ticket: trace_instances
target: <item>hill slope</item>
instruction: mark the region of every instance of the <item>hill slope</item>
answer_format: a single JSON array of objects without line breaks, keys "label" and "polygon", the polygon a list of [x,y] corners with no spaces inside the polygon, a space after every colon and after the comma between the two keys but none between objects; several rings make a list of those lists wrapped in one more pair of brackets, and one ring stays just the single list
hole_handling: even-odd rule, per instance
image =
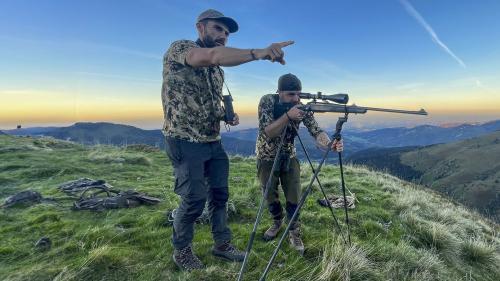
[{"label": "hill slope", "polygon": [[500,155],[500,131],[486,135],[458,142],[428,146],[419,148],[412,147],[396,148],[374,149],[362,151],[352,155],[348,160],[353,163],[366,165],[375,168],[388,171],[393,174],[408,180],[415,180],[435,190],[448,195],[452,198],[477,209],[496,220],[500,222],[500,164],[498,160]]},{"label": "hill slope", "polygon": [[[208,253],[212,244],[209,225],[196,225],[194,249],[208,268],[190,273],[178,272],[171,260],[172,248],[170,242],[171,228],[165,225],[165,210],[175,208],[179,199],[172,192],[173,179],[171,167],[163,152],[141,146],[122,148],[99,146],[89,148],[69,142],[0,135],[0,201],[21,190],[30,189],[41,192],[43,196],[56,198],[58,204],[41,204],[0,210],[0,280],[235,280],[240,264],[227,263],[213,257]],[[298,255],[285,243],[267,280],[499,280],[500,242],[498,235],[499,227],[433,193],[421,189],[391,176],[348,165],[345,174],[348,188],[357,195],[359,202],[350,213],[353,247],[346,247],[336,234],[329,211],[314,202],[321,197],[317,190],[312,193],[301,213],[306,252],[304,258]],[[82,177],[104,179],[118,189],[135,189],[163,199],[160,205],[114,210],[98,213],[70,210],[72,199],[56,190],[60,183]],[[255,159],[234,156],[231,160],[230,185],[230,205],[233,212],[229,219],[234,242],[240,249],[245,247],[252,227],[261,194],[255,178]],[[257,280],[276,244],[263,242],[259,237],[271,221],[266,213],[259,231],[244,280]],[[338,169],[334,166],[325,166],[320,177],[327,193],[339,193]],[[47,251],[36,251],[32,245],[43,235],[52,239],[52,248]],[[310,179],[311,174],[305,165],[301,179],[304,187]],[[343,210],[336,210],[335,214],[341,219]]]}]

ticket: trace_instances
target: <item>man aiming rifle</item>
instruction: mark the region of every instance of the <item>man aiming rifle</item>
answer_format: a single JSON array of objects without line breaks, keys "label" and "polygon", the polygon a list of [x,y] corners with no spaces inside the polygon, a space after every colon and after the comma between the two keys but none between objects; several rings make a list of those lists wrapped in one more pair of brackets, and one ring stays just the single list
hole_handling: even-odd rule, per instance
[{"label": "man aiming rifle", "polygon": [[[273,221],[268,230],[264,233],[263,238],[267,241],[274,239],[279,232],[284,218],[283,211],[279,198],[278,186],[280,182],[286,199],[285,208],[287,219],[291,219],[301,195],[300,186],[300,165],[297,159],[294,143],[295,136],[301,122],[306,126],[309,132],[315,139],[320,148],[327,149],[330,139],[326,133],[319,127],[312,113],[299,109],[301,105],[299,95],[302,89],[301,82],[294,74],[285,74],[279,78],[277,94],[269,94],[262,97],[260,101],[258,110],[259,126],[259,133],[256,146],[257,162],[257,173],[264,193],[269,177],[272,177],[266,199]],[[291,246],[302,254],[305,249],[301,238],[298,220],[294,220],[290,228],[289,239]],[[343,141],[334,141],[330,147],[335,151],[343,151]],[[280,156],[276,154],[281,141],[280,134],[285,129]],[[280,164],[276,170],[272,170],[275,157],[279,157]]]}]

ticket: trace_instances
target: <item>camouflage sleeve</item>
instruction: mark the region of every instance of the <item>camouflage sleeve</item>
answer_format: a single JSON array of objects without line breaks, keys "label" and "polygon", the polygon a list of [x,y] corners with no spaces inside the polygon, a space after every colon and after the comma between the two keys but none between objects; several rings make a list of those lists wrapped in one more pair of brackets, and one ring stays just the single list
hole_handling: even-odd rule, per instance
[{"label": "camouflage sleeve", "polygon": [[306,126],[311,136],[313,136],[315,139],[320,133],[324,132],[323,131],[319,126],[317,122],[314,117],[312,112],[307,112],[303,120],[302,120],[304,125]]},{"label": "camouflage sleeve", "polygon": [[264,134],[264,129],[273,122],[273,104],[272,95],[264,95],[260,100],[258,110],[259,127],[259,131]]},{"label": "camouflage sleeve", "polygon": [[193,48],[194,48],[198,47],[195,42],[188,40],[178,40],[180,41],[175,41],[170,47],[167,53],[166,60],[168,62],[175,62],[184,65],[186,65],[186,58],[189,51]]}]

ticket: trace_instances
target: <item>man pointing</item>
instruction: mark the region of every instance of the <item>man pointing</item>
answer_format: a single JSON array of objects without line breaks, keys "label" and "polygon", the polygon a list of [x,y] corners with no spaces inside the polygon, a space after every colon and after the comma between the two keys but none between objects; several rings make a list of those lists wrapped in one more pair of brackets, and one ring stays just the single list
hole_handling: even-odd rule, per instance
[{"label": "man pointing", "polygon": [[[197,41],[181,40],[173,42],[164,56],[163,65],[163,75],[162,98],[164,114],[164,131],[167,147],[166,151],[173,165],[175,178],[174,192],[182,198],[174,219],[172,241],[174,248],[173,259],[177,266],[183,270],[201,269],[204,265],[193,252],[191,245],[194,234],[194,221],[202,212],[207,201],[210,214],[211,228],[214,245],[211,251],[213,255],[232,261],[243,261],[244,253],[236,249],[231,243],[231,232],[227,225],[226,205],[229,197],[228,186],[229,163],[227,155],[220,142],[220,124],[225,115],[221,104],[224,73],[220,66],[235,66],[257,60],[267,60],[285,65],[283,48],[294,43],[291,41],[273,43],[265,48],[244,49],[225,47],[230,34],[238,31],[238,24],[232,19],[215,10],[209,9],[198,16],[196,26],[198,37]],[[239,118],[236,113],[233,120],[225,120],[228,124],[234,126],[239,124]]]}]

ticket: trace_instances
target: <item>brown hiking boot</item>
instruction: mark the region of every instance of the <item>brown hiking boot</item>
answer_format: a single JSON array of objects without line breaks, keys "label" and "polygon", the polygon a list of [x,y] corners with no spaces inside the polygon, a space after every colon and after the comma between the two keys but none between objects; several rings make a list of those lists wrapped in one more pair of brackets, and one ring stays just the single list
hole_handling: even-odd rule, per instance
[{"label": "brown hiking boot", "polygon": [[303,255],[304,251],[304,245],[300,237],[300,229],[298,228],[289,231],[289,240],[292,247],[300,253],[300,255]]},{"label": "brown hiking boot", "polygon": [[269,229],[264,233],[263,238],[265,241],[269,241],[275,238],[277,235],[280,229],[282,224],[282,220],[273,220],[273,223]]},{"label": "brown hiking boot", "polygon": [[199,259],[192,251],[192,249],[190,245],[186,247],[178,250],[179,249],[174,249],[173,260],[178,267],[182,270],[190,271],[196,269],[202,269],[204,266],[202,262]]}]

